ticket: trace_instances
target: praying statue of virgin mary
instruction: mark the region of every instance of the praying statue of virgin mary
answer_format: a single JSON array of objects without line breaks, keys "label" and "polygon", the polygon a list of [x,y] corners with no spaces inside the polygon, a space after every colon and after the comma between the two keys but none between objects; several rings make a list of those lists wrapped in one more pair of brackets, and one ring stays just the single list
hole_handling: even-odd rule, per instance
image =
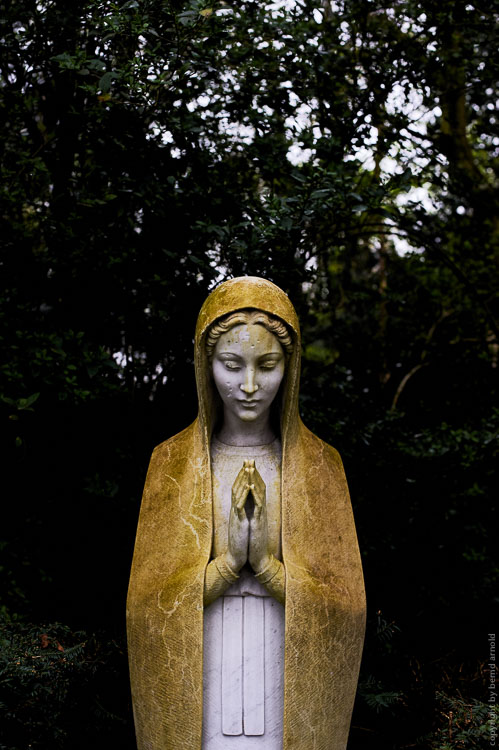
[{"label": "praying statue of virgin mary", "polygon": [[159,445],[152,454],[141,506],[127,602],[127,632],[134,717],[138,750],[346,750],[365,631],[365,598],[361,562],[347,484],[338,452],[304,427],[298,409],[301,340],[298,319],[288,296],[270,281],[252,276],[227,280],[208,296],[199,314],[195,336],[195,367],[199,406],[198,417],[189,427]]}]

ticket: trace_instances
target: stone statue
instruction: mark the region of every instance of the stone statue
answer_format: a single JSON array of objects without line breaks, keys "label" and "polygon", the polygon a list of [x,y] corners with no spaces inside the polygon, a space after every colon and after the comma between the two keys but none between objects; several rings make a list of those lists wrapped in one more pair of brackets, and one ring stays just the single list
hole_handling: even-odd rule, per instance
[{"label": "stone statue", "polygon": [[286,295],[271,282],[252,276],[226,281],[208,296],[199,314],[195,338],[195,364],[200,413],[193,424],[155,449],[150,464],[141,507],[127,603],[127,631],[134,716],[139,750],[345,750],[356,689],[365,628],[365,599],[361,564],[348,490],[339,454],[304,427],[299,416],[300,329],[294,308]]}]

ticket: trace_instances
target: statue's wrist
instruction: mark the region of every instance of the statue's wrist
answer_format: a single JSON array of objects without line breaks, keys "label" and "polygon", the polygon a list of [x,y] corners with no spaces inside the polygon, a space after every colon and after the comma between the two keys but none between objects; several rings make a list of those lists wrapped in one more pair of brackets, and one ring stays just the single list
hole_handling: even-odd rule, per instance
[{"label": "statue's wrist", "polygon": [[270,560],[266,567],[257,574],[255,574],[255,578],[260,584],[265,585],[269,583],[277,574],[281,568],[281,563],[271,554]]},{"label": "statue's wrist", "polygon": [[239,577],[238,573],[242,566],[238,564],[234,557],[227,552],[226,552],[216,558],[216,564],[219,571],[224,578],[229,581],[232,582],[238,579]]},{"label": "statue's wrist", "polygon": [[266,570],[270,568],[272,564],[275,559],[273,555],[269,554],[264,557],[260,559],[258,563],[253,566],[253,570],[256,576],[262,575]]}]

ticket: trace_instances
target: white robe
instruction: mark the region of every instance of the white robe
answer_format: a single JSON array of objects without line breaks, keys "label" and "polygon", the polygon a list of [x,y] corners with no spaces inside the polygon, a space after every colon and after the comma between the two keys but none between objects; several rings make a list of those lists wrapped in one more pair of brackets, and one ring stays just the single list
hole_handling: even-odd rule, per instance
[{"label": "white robe", "polygon": [[[223,595],[205,609],[204,619],[203,666],[203,729],[202,750],[281,750],[283,738],[284,648],[284,609],[254,577],[250,569],[245,565],[238,580],[227,589]],[[211,446],[214,530],[212,558],[226,551],[232,486],[245,460],[254,459],[255,465],[265,482],[270,551],[277,559],[281,559],[281,446],[278,439],[267,445],[245,447],[225,445],[213,437]]]}]

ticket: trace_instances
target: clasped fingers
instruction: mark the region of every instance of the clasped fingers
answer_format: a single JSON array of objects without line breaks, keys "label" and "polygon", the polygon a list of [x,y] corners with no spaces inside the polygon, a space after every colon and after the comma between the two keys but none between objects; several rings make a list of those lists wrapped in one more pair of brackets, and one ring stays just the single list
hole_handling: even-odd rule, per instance
[{"label": "clasped fingers", "polygon": [[266,485],[256,467],[255,467],[253,472],[252,493],[255,503],[255,516],[258,518],[266,509]]},{"label": "clasped fingers", "polygon": [[237,476],[232,488],[232,507],[236,509],[238,516],[242,513],[244,516],[244,507],[250,488],[248,478],[248,471],[244,464]]}]

